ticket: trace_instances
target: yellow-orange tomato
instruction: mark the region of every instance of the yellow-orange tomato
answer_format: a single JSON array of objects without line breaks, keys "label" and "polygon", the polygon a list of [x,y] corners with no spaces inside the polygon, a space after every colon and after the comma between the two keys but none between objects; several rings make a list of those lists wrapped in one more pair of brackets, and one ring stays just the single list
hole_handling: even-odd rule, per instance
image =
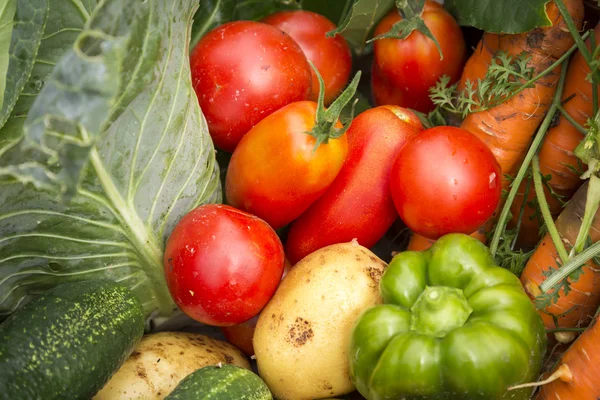
[{"label": "yellow-orange tomato", "polygon": [[[232,155],[226,178],[226,196],[228,204],[258,216],[269,223],[275,229],[285,226],[305,211],[314,201],[318,199],[334,180],[343,165],[348,149],[346,134],[319,145],[315,150],[316,138],[309,134],[315,126],[317,103],[310,101],[302,101],[289,104],[270,115],[257,124],[243,137]],[[342,124],[338,121],[335,128],[342,128]]]},{"label": "yellow-orange tomato", "polygon": [[[426,0],[422,17],[426,25],[437,40],[443,53],[443,61],[434,42],[420,32],[414,30],[406,39],[384,39],[376,40],[374,44],[374,63],[379,75],[374,75],[374,79],[379,79],[385,83],[375,82],[373,88],[375,101],[379,105],[390,103],[381,103],[382,99],[393,100],[393,104],[417,110],[426,113],[434,108],[429,96],[429,88],[435,85],[439,78],[443,75],[449,75],[452,84],[459,79],[466,59],[466,48],[461,29],[455,20],[440,4],[434,1]],[[402,19],[395,7],[381,21],[377,26],[374,33],[376,35],[387,33],[395,23]]]}]

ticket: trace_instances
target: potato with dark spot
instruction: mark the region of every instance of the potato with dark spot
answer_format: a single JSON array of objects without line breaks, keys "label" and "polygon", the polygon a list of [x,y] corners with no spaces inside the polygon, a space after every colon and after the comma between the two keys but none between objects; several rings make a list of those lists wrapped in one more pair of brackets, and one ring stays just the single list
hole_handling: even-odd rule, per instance
[{"label": "potato with dark spot", "polygon": [[155,400],[164,399],[178,384],[181,380],[191,373],[203,367],[220,363],[236,365],[250,370],[250,364],[244,355],[236,348],[228,343],[213,339],[207,336],[193,333],[177,332],[162,332],[144,336],[129,358],[94,398],[94,400]]},{"label": "potato with dark spot", "polygon": [[[258,320],[253,341],[259,372],[276,398],[282,400],[300,400],[339,396],[355,390],[349,375],[348,352],[351,332],[360,314],[369,307],[381,303],[378,284],[386,264],[355,241],[330,246],[320,249],[298,262],[283,280],[274,295],[261,314]],[[356,260],[360,255],[361,261]]]}]

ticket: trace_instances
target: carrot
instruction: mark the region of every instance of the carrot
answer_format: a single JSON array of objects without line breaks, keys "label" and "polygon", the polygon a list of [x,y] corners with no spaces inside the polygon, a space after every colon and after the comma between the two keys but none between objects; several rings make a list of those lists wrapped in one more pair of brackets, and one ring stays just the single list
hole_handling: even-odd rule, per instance
[{"label": "carrot", "polygon": [[[553,126],[547,133],[542,144],[539,155],[541,172],[543,176],[551,175],[551,180],[547,182],[551,190],[544,188],[551,214],[554,220],[562,209],[562,202],[570,199],[582,183],[576,170],[581,170],[582,165],[573,153],[576,147],[583,138],[583,134],[562,114],[557,125]],[[588,118],[592,117],[593,109],[593,89],[598,93],[598,88],[587,80],[590,69],[581,53],[577,52],[570,61],[562,97],[565,112],[580,126],[584,126]],[[539,242],[539,218],[534,218],[535,208],[530,205],[535,204],[535,191],[530,189],[526,202],[520,228],[517,246],[522,247],[532,247]],[[513,218],[508,227],[515,227],[524,198],[525,185],[521,184],[517,196],[511,207]],[[594,32],[597,44],[600,40],[600,25],[596,25]],[[561,200],[551,194],[552,190]],[[590,44],[588,40],[588,49]]]},{"label": "carrot", "polygon": [[597,316],[586,330],[569,348],[565,353],[549,379],[552,381],[543,386],[535,399],[539,400],[567,400],[571,399],[592,400],[600,398],[600,365],[600,326]]},{"label": "carrot", "polygon": [[[561,288],[557,301],[543,309],[538,311],[547,329],[584,327],[589,323],[600,303],[600,267],[590,259],[583,267],[577,279],[570,278],[570,290],[567,294]],[[528,295],[533,299],[542,294],[539,286],[545,281],[550,270],[558,268],[560,264],[560,259],[557,249],[548,233],[543,239],[532,256],[527,263],[521,277],[521,281]],[[581,226],[586,204],[588,181],[577,191],[556,220],[556,228],[567,248],[574,246]],[[594,243],[600,240],[600,212],[596,212],[589,233],[591,239]]]},{"label": "carrot", "polygon": [[[534,87],[526,89],[501,104],[486,110],[469,114],[460,126],[476,135],[486,143],[495,155],[501,167],[503,174],[514,177],[524,158],[534,134],[549,108],[556,90],[560,67],[558,67],[535,82]],[[474,82],[479,78],[483,78],[495,53],[503,50],[513,57],[525,51],[531,58],[529,65],[534,68],[534,75],[544,71],[563,55],[575,43],[555,3],[551,2],[546,5],[546,11],[552,22],[552,26],[535,29],[522,34],[502,35],[484,34],[480,44],[467,62],[461,83],[468,79]],[[584,9],[582,0],[564,0],[565,4],[576,25],[580,30]],[[511,180],[504,178],[502,187],[507,190]]]}]

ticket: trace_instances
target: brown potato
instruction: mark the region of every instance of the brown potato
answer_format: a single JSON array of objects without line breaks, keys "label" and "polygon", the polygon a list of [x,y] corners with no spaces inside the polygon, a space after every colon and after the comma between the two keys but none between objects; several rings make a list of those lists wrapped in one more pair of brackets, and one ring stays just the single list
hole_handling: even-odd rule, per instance
[{"label": "brown potato", "polygon": [[228,343],[213,339],[205,335],[181,332],[161,332],[144,336],[129,358],[95,397],[94,400],[163,399],[173,390],[182,379],[196,370],[209,365],[224,364],[233,364],[244,368],[251,369],[249,363],[245,356],[236,348]]},{"label": "brown potato", "polygon": [[355,390],[349,375],[348,349],[352,329],[361,312],[374,305],[381,303],[378,284],[386,264],[370,251],[354,241],[329,246],[314,252],[297,263],[283,280],[275,294],[260,315],[253,340],[259,372],[276,398],[283,400],[302,400],[338,396]]}]

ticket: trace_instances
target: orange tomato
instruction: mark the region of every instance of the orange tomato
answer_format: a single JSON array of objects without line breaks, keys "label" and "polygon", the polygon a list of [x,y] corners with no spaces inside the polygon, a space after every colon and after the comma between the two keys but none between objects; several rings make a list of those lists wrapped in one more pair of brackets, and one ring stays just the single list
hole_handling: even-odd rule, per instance
[{"label": "orange tomato", "polygon": [[[256,215],[266,221],[275,229],[285,226],[295,219],[323,194],[341,170],[348,150],[347,138],[345,134],[337,138],[330,138],[315,149],[317,138],[308,133],[315,129],[316,119],[317,103],[310,101],[301,101],[289,104],[268,116],[252,128],[242,139],[233,153],[226,176],[226,199],[230,205]],[[342,125],[338,120],[334,127],[341,129]]]}]

